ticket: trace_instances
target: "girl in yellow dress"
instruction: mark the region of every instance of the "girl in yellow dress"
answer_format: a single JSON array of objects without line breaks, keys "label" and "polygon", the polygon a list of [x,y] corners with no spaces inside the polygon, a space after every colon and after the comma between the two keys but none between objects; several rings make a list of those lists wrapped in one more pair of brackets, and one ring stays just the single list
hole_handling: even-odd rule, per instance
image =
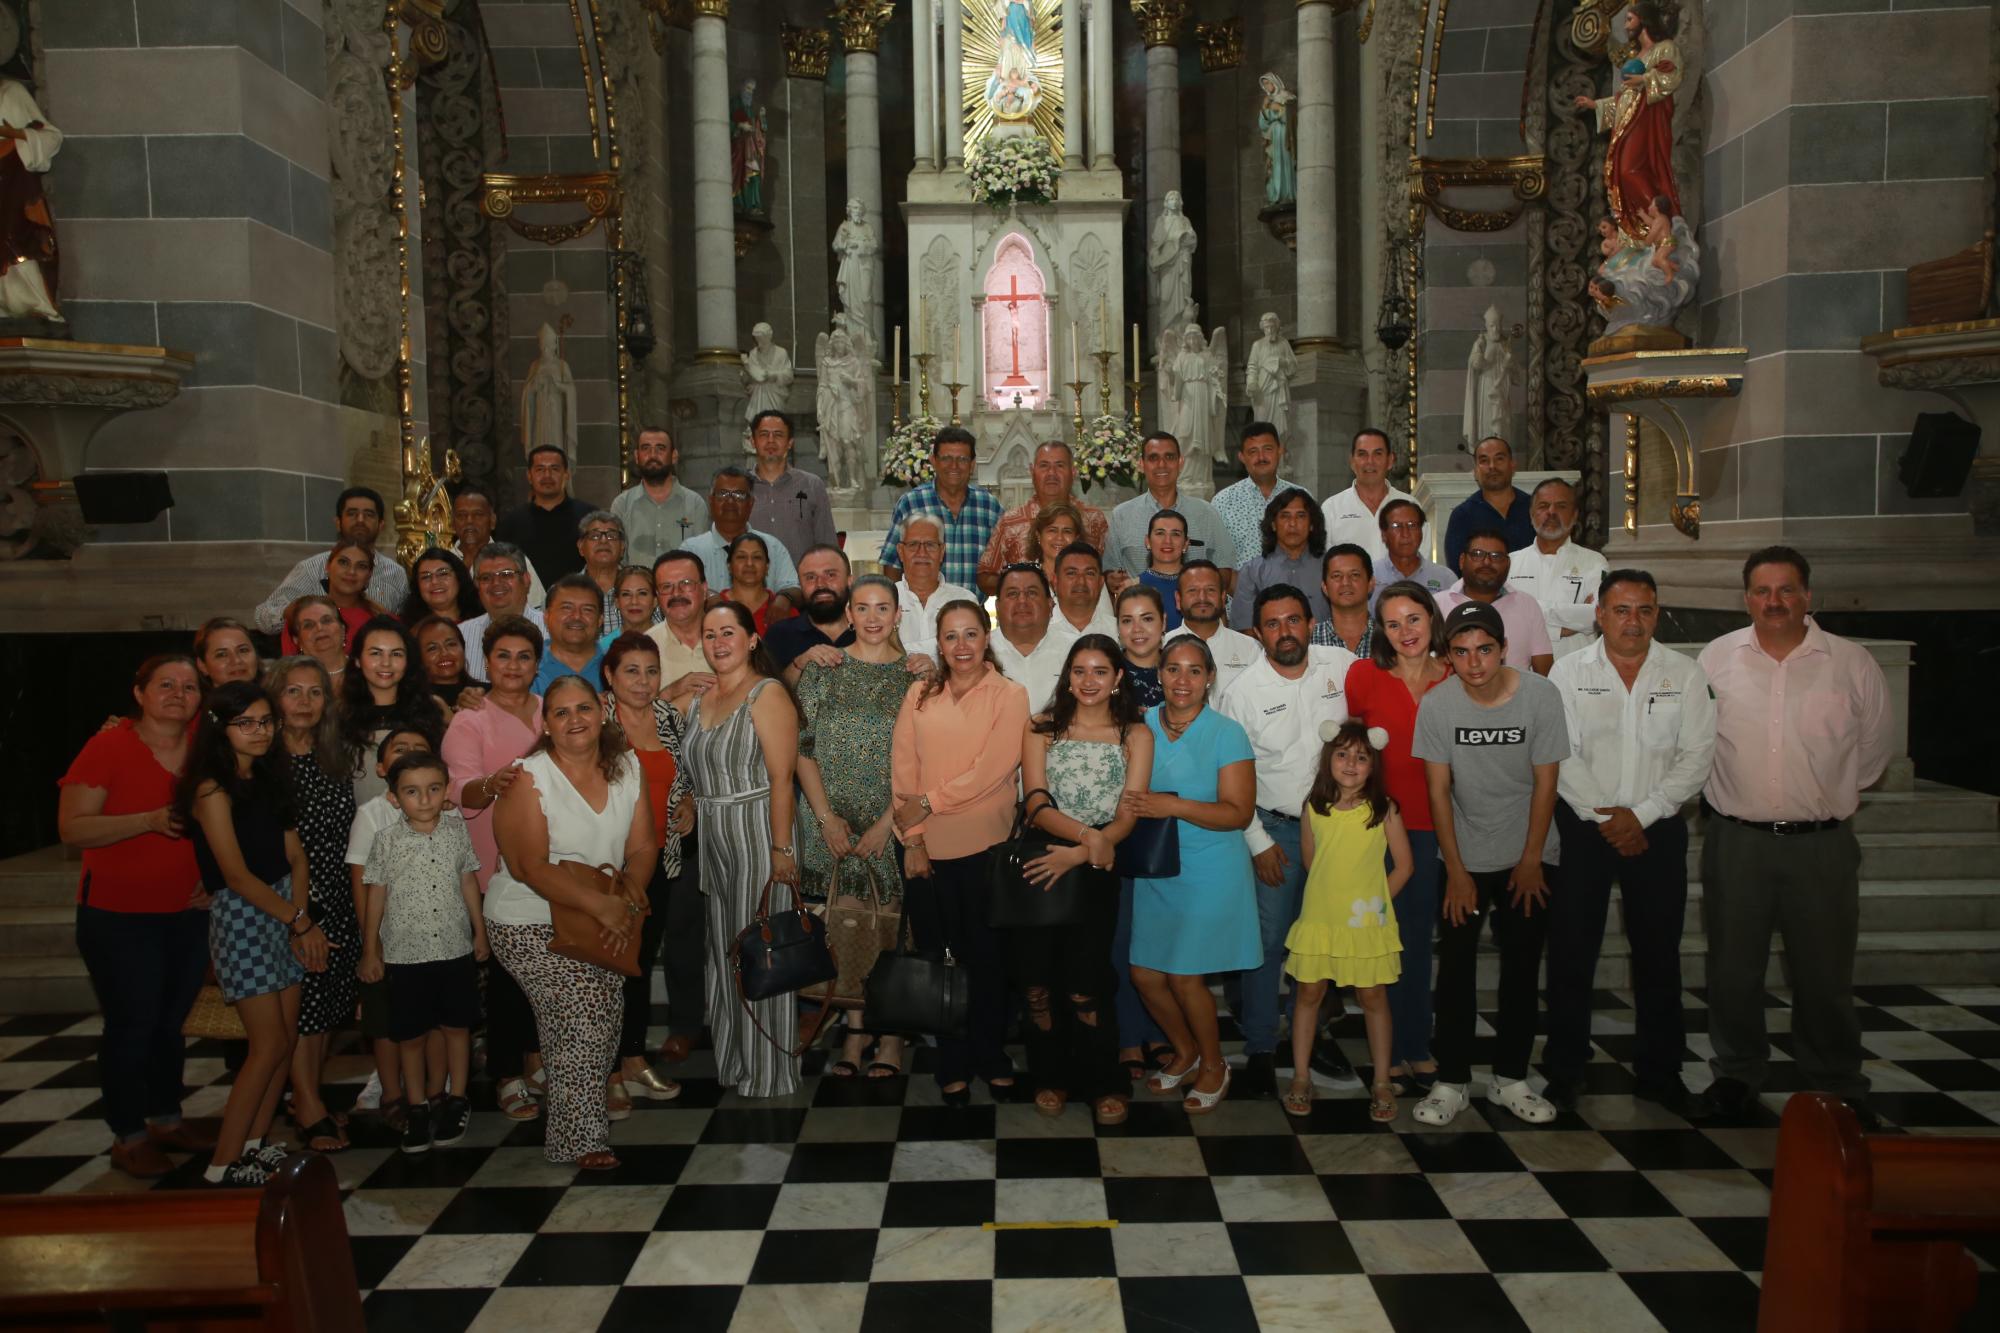
[{"label": "girl in yellow dress", "polygon": [[1353,721],[1321,723],[1322,753],[1316,778],[1302,811],[1301,856],[1307,871],[1301,914],[1288,931],[1285,970],[1295,981],[1292,1033],[1295,1077],[1282,1102],[1288,1114],[1309,1115],[1314,1092],[1309,1070],[1318,1012],[1328,984],[1354,987],[1364,1013],[1374,1077],[1370,1106],[1371,1119],[1385,1124],[1397,1118],[1397,1104],[1390,1080],[1392,1027],[1386,987],[1400,976],[1400,934],[1391,902],[1412,875],[1413,859],[1408,837],[1394,802],[1388,797],[1378,753],[1389,742],[1388,732]]}]

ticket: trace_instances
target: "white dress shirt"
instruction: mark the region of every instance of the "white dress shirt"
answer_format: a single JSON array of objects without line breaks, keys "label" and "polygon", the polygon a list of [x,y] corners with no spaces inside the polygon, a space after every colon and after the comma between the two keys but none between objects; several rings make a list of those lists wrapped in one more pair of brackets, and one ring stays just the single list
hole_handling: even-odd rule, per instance
[{"label": "white dress shirt", "polygon": [[1396,500],[1412,500],[1410,495],[1390,486],[1379,505],[1372,511],[1360,498],[1355,487],[1351,486],[1327,498],[1322,507],[1326,523],[1328,548],[1343,543],[1353,543],[1368,551],[1371,562],[1386,555],[1386,546],[1380,532],[1378,518],[1381,506]]},{"label": "white dress shirt", "polygon": [[[1268,658],[1262,658],[1242,672],[1216,703],[1220,711],[1244,727],[1255,751],[1256,802],[1259,807],[1296,818],[1316,775],[1322,744],[1317,730],[1323,721],[1344,722],[1348,716],[1344,692],[1346,674],[1357,658],[1344,648],[1310,645],[1304,671],[1296,680],[1283,677]],[[1252,855],[1260,854],[1274,843],[1255,818],[1245,830]]]},{"label": "white dress shirt", "polygon": [[1079,627],[1070,622],[1059,604],[1055,607],[1052,614],[1052,626],[1066,631],[1073,637],[1088,633],[1100,633],[1115,639],[1119,637],[1118,624],[1108,589],[1101,589],[1099,598],[1091,618],[1086,625]]},{"label": "white dress shirt", "polygon": [[1692,658],[1654,642],[1629,691],[1599,638],[1556,664],[1548,677],[1561,693],[1573,754],[1559,765],[1559,794],[1581,821],[1602,821],[1597,808],[1629,808],[1644,828],[1675,813],[1700,790],[1709,773],[1715,743],[1716,711],[1705,674]]},{"label": "white dress shirt", "polygon": [[[1595,633],[1596,598],[1600,582],[1609,565],[1602,554],[1568,539],[1555,553],[1544,555],[1536,542],[1511,553],[1507,590],[1528,595],[1541,606],[1554,655],[1559,659],[1586,647]],[[1574,631],[1565,639],[1564,630]]]},{"label": "white dress shirt", "polygon": [[[1205,640],[1216,663],[1215,693],[1219,696],[1248,668],[1263,658],[1262,646],[1256,638],[1232,629],[1225,624],[1219,624],[1213,636]],[[1165,636],[1166,645],[1179,637],[1195,635],[1193,629],[1185,622]]]},{"label": "white dress shirt", "polygon": [[970,590],[952,583],[940,581],[928,599],[921,598],[904,579],[896,584],[900,610],[898,633],[905,652],[934,655],[937,638],[937,618],[943,607],[958,599],[982,603],[983,599]]},{"label": "white dress shirt", "polygon": [[1023,654],[1000,631],[993,632],[988,644],[1007,678],[1023,685],[1027,690],[1030,713],[1035,714],[1047,711],[1071,643],[1080,635],[1058,615],[1054,615],[1042,639],[1031,652]]}]

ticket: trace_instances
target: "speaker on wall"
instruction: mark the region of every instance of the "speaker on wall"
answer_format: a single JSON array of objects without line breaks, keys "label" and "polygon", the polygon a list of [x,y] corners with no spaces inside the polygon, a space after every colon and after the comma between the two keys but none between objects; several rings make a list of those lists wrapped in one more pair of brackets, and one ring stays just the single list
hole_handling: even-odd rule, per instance
[{"label": "speaker on wall", "polygon": [[174,504],[167,474],[162,471],[87,471],[75,475],[73,484],[85,521],[95,524],[127,524],[149,522]]},{"label": "speaker on wall", "polygon": [[1979,450],[1981,435],[1979,426],[1949,412],[1919,414],[1899,463],[1899,477],[1910,498],[1945,498],[1960,495]]}]

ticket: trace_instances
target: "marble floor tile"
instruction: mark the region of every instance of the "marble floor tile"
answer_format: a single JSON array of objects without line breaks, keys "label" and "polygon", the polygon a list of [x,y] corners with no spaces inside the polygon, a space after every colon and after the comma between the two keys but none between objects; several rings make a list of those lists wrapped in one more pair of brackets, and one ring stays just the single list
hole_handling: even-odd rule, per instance
[{"label": "marble floor tile", "polygon": [[595,1333],[619,1290],[615,1286],[577,1287],[550,1286],[546,1287],[503,1287],[491,1294],[470,1326],[470,1333],[511,1333],[532,1328],[537,1333]]},{"label": "marble floor tile", "polygon": [[1221,1223],[1149,1223],[1118,1226],[1111,1232],[1118,1273],[1122,1277],[1183,1277],[1238,1274],[1239,1270],[1226,1229]]},{"label": "marble floor tile", "polygon": [[709,1117],[708,1110],[672,1110],[636,1112],[626,1120],[612,1125],[611,1134],[613,1145],[691,1145],[699,1142]]},{"label": "marble floor tile", "polygon": [[[1044,1116],[1032,1104],[1005,1104],[995,1107],[996,1136],[1000,1138],[1095,1138],[1094,1122],[1089,1115],[1067,1113],[1056,1117]],[[918,1099],[913,1095],[906,1100],[908,1105],[919,1105]]]},{"label": "marble floor tile", "polygon": [[1345,1222],[1342,1228],[1367,1274],[1408,1274],[1486,1272],[1486,1266],[1455,1221],[1433,1220],[1393,1221],[1395,1220]]},{"label": "marble floor tile", "polygon": [[1705,1136],[1720,1147],[1741,1166],[1747,1169],[1774,1169],[1776,1160],[1777,1130],[1748,1128],[1709,1128],[1702,1131]]},{"label": "marble floor tile", "polygon": [[94,1120],[61,1120],[50,1124],[6,1151],[5,1157],[90,1157],[106,1152],[111,1144],[111,1134],[102,1122]]},{"label": "marble floor tile", "polygon": [[732,1333],[859,1333],[868,1291],[865,1282],[806,1284],[758,1284],[743,1288],[730,1325]]},{"label": "marble floor tile", "polygon": [[1397,1135],[1381,1133],[1300,1135],[1298,1141],[1315,1173],[1323,1175],[1413,1173],[1420,1169]]},{"label": "marble floor tile", "polygon": [[1954,1004],[1929,1006],[1883,1006],[1883,1011],[1926,1031],[1981,1030],[1993,1030],[2000,1025]]},{"label": "marble floor tile", "polygon": [[1652,1102],[1630,1095],[1617,1094],[1613,1095],[1586,1095],[1578,1098],[1578,1113],[1588,1125],[1600,1130],[1657,1129],[1686,1129],[1688,1123],[1681,1117]]},{"label": "marble floor tile", "polygon": [[1690,1170],[1649,1170],[1641,1173],[1686,1217],[1763,1217],[1769,1213],[1770,1191],[1746,1169],[1694,1169]]},{"label": "marble floor tile", "polygon": [[495,1148],[468,1183],[474,1187],[544,1187],[567,1186],[574,1182],[579,1170],[572,1163],[550,1163],[541,1147]]},{"label": "marble floor tile", "polygon": [[1581,1329],[1601,1333],[1647,1333],[1662,1327],[1640,1299],[1616,1273],[1510,1273],[1497,1275],[1497,1280],[1531,1333],[1578,1333]]},{"label": "marble floor tile", "polygon": [[672,1185],[636,1185],[632,1186],[577,1186],[566,1191],[540,1229],[543,1233],[591,1233],[651,1231],[672,1192]]},{"label": "marble floor tile", "polygon": [[792,1152],[790,1144],[749,1143],[745,1144],[702,1144],[695,1146],[676,1183],[719,1185],[776,1184],[782,1182],[790,1166]]},{"label": "marble floor tile", "polygon": [[831,1229],[873,1229],[880,1226],[888,1193],[887,1183],[858,1182],[854,1183],[788,1184],[782,1187],[768,1225],[772,1229],[792,1230]]},{"label": "marble floor tile", "polygon": [[45,1080],[72,1067],[73,1061],[8,1061],[0,1056],[0,1091],[15,1091],[32,1089]]},{"label": "marble floor tile", "polygon": [[497,1288],[534,1238],[528,1234],[452,1234],[421,1236],[377,1287],[382,1290],[406,1290],[436,1288]]},{"label": "marble floor tile", "polygon": [[1938,999],[1946,1004],[1954,1006],[1976,1005],[1983,1006],[2000,1006],[2000,986],[1973,986],[1930,986],[1925,988]]},{"label": "marble floor tile", "polygon": [[1212,1178],[1211,1184],[1225,1223],[1333,1221],[1336,1214],[1317,1177],[1312,1175],[1275,1175],[1271,1176],[1222,1176]]},{"label": "marble floor tile", "polygon": [[823,1142],[871,1142],[894,1141],[897,1137],[902,1108],[898,1106],[876,1107],[818,1107],[809,1112],[797,1140],[802,1143]]},{"label": "marble floor tile", "polygon": [[0,1103],[0,1123],[19,1123],[63,1120],[99,1100],[101,1093],[97,1087],[75,1088],[32,1088],[20,1092]]},{"label": "marble floor tile", "polygon": [[761,1231],[740,1230],[700,1232],[684,1231],[652,1232],[625,1280],[625,1286],[699,1286],[746,1283],[764,1237]]},{"label": "marble floor tile", "polygon": [[1484,1220],[1559,1219],[1566,1214],[1530,1172],[1509,1172],[1470,1172],[1433,1174],[1430,1179],[1436,1194],[1455,1218]]},{"label": "marble floor tile", "polygon": [[1615,1271],[1625,1272],[1704,1271],[1733,1271],[1735,1267],[1686,1217],[1606,1218],[1576,1218],[1576,1223]]},{"label": "marble floor tile", "polygon": [[1004,1279],[993,1282],[992,1307],[992,1333],[1125,1333],[1126,1326],[1118,1280],[1110,1277],[1071,1279]]},{"label": "marble floor tile", "polygon": [[1329,1333],[1330,1329],[1347,1333],[1393,1333],[1393,1328],[1366,1275],[1314,1275],[1306,1276],[1250,1276],[1244,1280],[1261,1333]]},{"label": "marble floor tile", "polygon": [[932,1228],[881,1228],[870,1277],[872,1282],[991,1280],[994,1271],[995,1233],[982,1227],[963,1226]]},{"label": "marble floor tile", "polygon": [[1502,1137],[1529,1171],[1578,1171],[1631,1170],[1630,1164],[1596,1131],[1559,1131],[1519,1131],[1503,1133]]},{"label": "marble floor tile", "polygon": [[1290,1132],[1290,1119],[1277,1101],[1245,1100],[1224,1100],[1209,1114],[1189,1118],[1195,1136],[1276,1135]]},{"label": "marble floor tile", "polygon": [[350,1236],[422,1235],[458,1194],[456,1188],[431,1189],[403,1189],[359,1190],[349,1195],[342,1207]]},{"label": "marble floor tile", "polygon": [[1103,1180],[1087,1178],[1011,1178],[996,1180],[994,1220],[998,1222],[1099,1221],[1109,1220]]},{"label": "marble floor tile", "polygon": [[152,1187],[152,1182],[133,1177],[111,1165],[108,1156],[93,1157],[44,1191],[50,1194],[92,1194],[144,1192]]},{"label": "marble floor tile", "polygon": [[351,1148],[328,1159],[333,1166],[338,1185],[344,1191],[356,1190],[387,1161],[399,1151],[394,1148]]},{"label": "marble floor tile", "polygon": [[891,1176],[891,1181],[936,1181],[993,1179],[997,1173],[997,1155],[994,1142],[987,1140],[955,1141],[932,1141],[899,1142],[896,1147]]},{"label": "marble floor tile", "polygon": [[1965,1059],[1964,1051],[1925,1031],[1898,1031],[1894,1032],[1863,1032],[1862,1044],[1874,1057],[1895,1060]]},{"label": "marble floor tile", "polygon": [[1130,1177],[1186,1177],[1204,1175],[1206,1170],[1199,1143],[1191,1137],[1172,1138],[1137,1137],[1120,1139],[1100,1138],[1097,1143],[1103,1176],[1107,1178]]}]

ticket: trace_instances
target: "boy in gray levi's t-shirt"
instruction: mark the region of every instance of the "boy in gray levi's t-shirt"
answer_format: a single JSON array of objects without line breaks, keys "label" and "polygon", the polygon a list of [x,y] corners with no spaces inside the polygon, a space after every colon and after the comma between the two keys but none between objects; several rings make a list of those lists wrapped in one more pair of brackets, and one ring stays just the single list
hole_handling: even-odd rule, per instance
[{"label": "boy in gray levi's t-shirt", "polygon": [[[1460,856],[1465,868],[1473,873],[1511,869],[1521,860],[1528,825],[1536,764],[1557,763],[1572,756],[1560,691],[1545,678],[1521,670],[1513,695],[1501,704],[1486,708],[1471,700],[1458,677],[1446,678],[1426,695],[1419,709],[1411,752],[1418,759],[1449,764],[1452,770],[1451,799]],[[1558,863],[1557,835],[1552,822],[1542,852],[1543,863]]]}]

